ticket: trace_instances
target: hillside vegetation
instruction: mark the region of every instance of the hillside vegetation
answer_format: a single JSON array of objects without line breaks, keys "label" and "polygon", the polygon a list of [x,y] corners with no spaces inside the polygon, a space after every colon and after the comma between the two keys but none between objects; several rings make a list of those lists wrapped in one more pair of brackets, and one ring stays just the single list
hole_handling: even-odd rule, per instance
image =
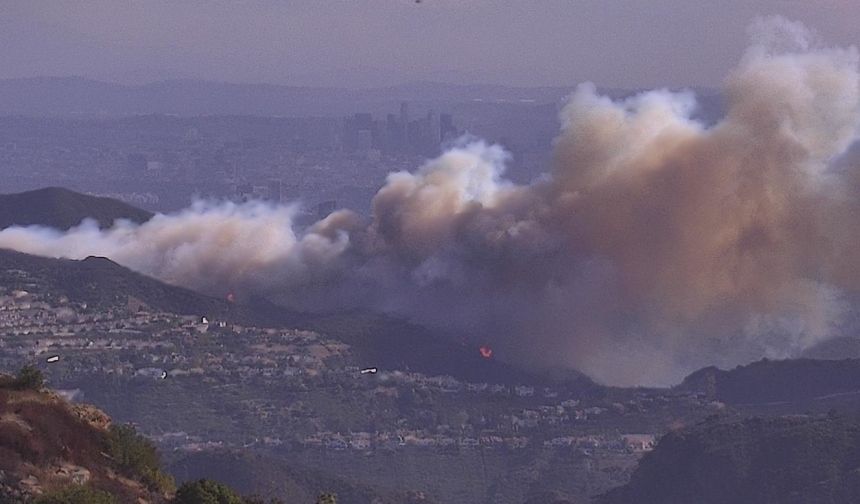
[{"label": "hillside vegetation", "polygon": [[152,445],[127,427],[114,426],[106,415],[93,407],[70,404],[55,394],[41,389],[41,381],[32,368],[24,368],[18,377],[0,376],[0,502],[25,502],[32,498],[39,498],[38,503],[73,502],[85,497],[84,502],[162,502],[173,489],[172,479],[160,472],[158,456]]},{"label": "hillside vegetation", "polygon": [[643,458],[628,484],[610,492],[600,500],[600,504],[754,504],[768,503],[789,504],[844,504],[860,502],[860,420],[831,415],[819,417],[754,418],[730,422],[707,422],[692,428],[669,433],[662,438],[654,451]]}]

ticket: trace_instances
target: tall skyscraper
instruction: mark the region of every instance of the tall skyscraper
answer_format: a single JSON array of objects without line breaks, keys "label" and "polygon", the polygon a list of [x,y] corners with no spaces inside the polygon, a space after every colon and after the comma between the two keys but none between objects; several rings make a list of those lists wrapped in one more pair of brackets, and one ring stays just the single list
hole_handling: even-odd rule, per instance
[{"label": "tall skyscraper", "polygon": [[404,150],[408,150],[410,141],[409,134],[409,123],[408,102],[402,102],[400,108],[400,126],[401,130],[400,137],[401,135],[400,142]]}]

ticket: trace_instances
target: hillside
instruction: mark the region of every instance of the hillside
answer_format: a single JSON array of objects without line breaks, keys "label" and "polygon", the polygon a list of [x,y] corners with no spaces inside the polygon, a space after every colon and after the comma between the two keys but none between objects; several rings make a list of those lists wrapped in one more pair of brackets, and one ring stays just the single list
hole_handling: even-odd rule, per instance
[{"label": "hillside", "polygon": [[112,455],[112,434],[109,417],[92,407],[70,404],[52,393],[29,388],[18,387],[10,376],[0,376],[0,502],[23,502],[28,497],[59,491],[70,486],[83,485],[92,490],[110,493],[124,502],[156,503],[165,500],[155,489],[156,484],[146,484],[146,476],[136,472]]},{"label": "hillside", "polygon": [[202,452],[189,454],[169,463],[167,467],[179,482],[191,481],[203,478],[211,478],[222,482],[244,494],[256,493],[265,497],[277,496],[286,502],[313,502],[315,497],[322,491],[330,491],[337,494],[339,502],[354,504],[383,504],[410,502],[430,503],[430,501],[382,491],[365,485],[355,484],[321,472],[289,464],[282,458],[276,458],[248,452],[237,451],[231,452]]},{"label": "hillside", "polygon": [[662,438],[653,452],[643,458],[628,484],[612,491],[599,500],[600,504],[755,504],[763,503],[804,504],[826,503],[831,504],[853,503],[860,501],[860,424],[859,420],[831,417],[787,417],[766,419],[756,418],[726,423],[715,422],[702,424],[686,430],[671,432]]},{"label": "hillside", "polygon": [[309,317],[303,326],[316,330],[352,345],[355,351],[366,361],[383,368],[408,370],[433,375],[449,375],[468,381],[508,384],[527,383],[544,384],[548,382],[563,382],[578,389],[583,393],[596,392],[601,388],[585,375],[570,369],[562,374],[520,368],[499,360],[482,358],[476,346],[457,342],[452,335],[440,334],[409,322],[385,316],[360,312],[347,313]]},{"label": "hillside", "polygon": [[119,308],[141,303],[151,309],[179,314],[228,318],[241,323],[255,322],[269,325],[286,322],[293,314],[284,310],[256,309],[246,305],[239,305],[205,295],[180,287],[169,285],[150,277],[132,271],[106,258],[92,256],[82,260],[55,259],[30,255],[10,250],[0,249],[0,279],[6,287],[27,290],[28,285],[37,285],[55,298],[64,296],[74,301],[86,303],[94,309]]},{"label": "hillside", "polygon": [[150,219],[153,214],[114,199],[84,195],[64,188],[51,187],[21,193],[0,195],[0,229],[15,225],[22,226],[37,225],[66,230],[79,224],[84,218],[95,219],[102,228],[110,227],[116,219],[127,219],[134,222],[141,223]]},{"label": "hillside", "polygon": [[860,359],[828,360],[799,359],[789,360],[772,360],[764,359],[745,366],[740,366],[728,371],[710,367],[698,371],[687,377],[677,389],[703,393],[716,400],[733,405],[806,402],[840,396],[844,398],[860,394]]},{"label": "hillside", "polygon": [[[238,324],[266,327],[285,327],[315,330],[350,344],[359,360],[387,369],[404,369],[436,375],[447,374],[461,379],[497,383],[544,383],[548,378],[541,373],[523,370],[497,360],[482,358],[476,348],[465,346],[417,325],[388,317],[357,312],[337,315],[319,315],[293,312],[260,299],[253,299],[246,303],[233,303],[168,284],[130,270],[106,258],[94,257],[78,260],[46,258],[0,249],[0,283],[10,289],[28,290],[37,285],[54,299],[65,297],[73,301],[86,303],[93,309],[124,309],[140,305],[153,310],[186,315],[205,316]],[[571,371],[562,380],[590,392],[598,388],[586,376]]]}]

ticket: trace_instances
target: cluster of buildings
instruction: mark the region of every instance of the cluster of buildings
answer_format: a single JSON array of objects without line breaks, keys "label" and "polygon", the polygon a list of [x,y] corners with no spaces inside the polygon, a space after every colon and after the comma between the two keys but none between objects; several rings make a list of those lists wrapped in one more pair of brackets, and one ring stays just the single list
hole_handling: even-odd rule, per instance
[{"label": "cluster of buildings", "polygon": [[0,144],[0,167],[8,178],[3,192],[12,192],[50,185],[60,185],[118,199],[150,210],[168,211],[186,207],[194,197],[225,199],[265,199],[275,201],[302,201],[311,206],[330,200],[363,212],[374,191],[383,183],[387,172],[418,168],[425,158],[439,154],[441,145],[460,134],[451,115],[431,112],[413,118],[405,102],[398,113],[379,119],[368,113],[359,113],[343,118],[197,117],[144,116],[112,119],[81,118],[64,120],[64,127],[58,128],[55,119],[0,118],[0,130],[9,133]]},{"label": "cluster of buildings", "polygon": [[390,113],[383,119],[377,119],[370,113],[357,113],[346,119],[344,124],[343,147],[348,151],[388,153],[407,153],[433,156],[438,152],[441,145],[454,139],[463,133],[455,126],[453,115],[444,113],[438,115],[432,110],[420,117],[414,118],[410,116],[408,103],[403,102],[400,106],[399,114]]},{"label": "cluster of buildings", "polygon": [[[670,419],[699,418],[716,408],[697,396],[642,390],[587,397],[560,385],[477,383],[401,369],[387,369],[372,362],[362,362],[352,347],[315,331],[245,326],[200,315],[179,315],[150,309],[141,301],[130,297],[125,305],[89,306],[56,294],[23,271],[0,271],[5,287],[0,286],[0,370],[13,371],[24,362],[35,362],[46,371],[52,385],[63,389],[68,398],[88,400],[100,384],[149,390],[159,398],[162,384],[170,384],[172,393],[208,389],[212,395],[231,399],[218,400],[218,431],[195,423],[195,417],[176,413],[185,423],[161,420],[157,427],[143,423],[138,427],[164,448],[195,451],[242,447],[279,450],[327,450],[368,453],[376,451],[497,449],[504,450],[574,450],[581,455],[599,457],[606,454],[634,457],[653,448],[658,429]],[[633,425],[655,425],[654,431],[628,433]],[[232,417],[244,419],[241,428],[231,429]],[[182,408],[182,398],[169,408]]]}]

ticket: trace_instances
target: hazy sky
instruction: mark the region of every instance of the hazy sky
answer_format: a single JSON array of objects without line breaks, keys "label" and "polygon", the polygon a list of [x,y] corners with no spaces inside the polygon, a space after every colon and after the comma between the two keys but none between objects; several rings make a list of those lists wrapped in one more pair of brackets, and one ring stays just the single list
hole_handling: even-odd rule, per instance
[{"label": "hazy sky", "polygon": [[461,83],[494,83],[514,85],[569,85],[586,79],[605,86],[716,85],[736,61],[746,42],[745,28],[756,15],[779,14],[808,23],[828,44],[860,44],[860,0],[420,0],[215,0],[36,0],[0,0],[0,78],[46,75],[76,75],[135,84],[169,78],[199,78],[219,81],[362,87],[421,80]]}]

